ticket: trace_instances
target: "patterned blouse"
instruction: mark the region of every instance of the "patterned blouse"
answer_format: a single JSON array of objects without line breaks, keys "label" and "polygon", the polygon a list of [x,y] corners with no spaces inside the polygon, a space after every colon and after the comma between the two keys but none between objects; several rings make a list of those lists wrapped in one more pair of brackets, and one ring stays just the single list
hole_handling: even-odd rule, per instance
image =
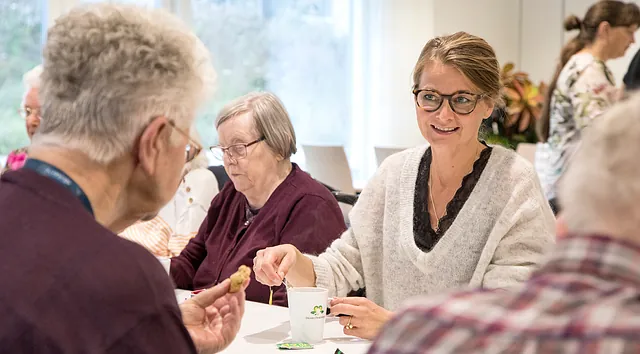
[{"label": "patterned blouse", "polygon": [[580,53],[571,57],[560,73],[551,99],[550,116],[550,129],[548,143],[542,146],[543,151],[537,153],[545,155],[536,166],[541,179],[546,196],[549,200],[555,198],[556,183],[563,171],[568,159],[579,143],[582,130],[590,125],[591,121],[600,115],[615,102],[620,92],[615,86],[613,76],[603,61],[597,59],[588,53]]}]

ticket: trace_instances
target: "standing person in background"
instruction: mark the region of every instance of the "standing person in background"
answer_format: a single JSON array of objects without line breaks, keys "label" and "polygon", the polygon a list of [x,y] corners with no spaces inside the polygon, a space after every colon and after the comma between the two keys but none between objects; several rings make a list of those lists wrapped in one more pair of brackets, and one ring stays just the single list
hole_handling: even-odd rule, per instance
[{"label": "standing person in background", "polygon": [[[23,98],[21,107],[19,110],[20,116],[25,120],[27,134],[30,140],[39,126],[41,121],[41,110],[38,91],[40,87],[40,76],[42,72],[42,66],[38,65],[23,76],[23,81],[26,90]],[[13,151],[9,154],[5,165],[1,172],[18,169],[22,167],[27,159],[28,151],[27,146]]]},{"label": "standing person in background", "polygon": [[591,122],[618,100],[622,92],[615,87],[615,80],[606,64],[608,60],[622,57],[631,44],[635,42],[634,35],[640,24],[640,10],[636,4],[610,0],[602,0],[591,6],[582,20],[573,15],[566,18],[564,26],[566,30],[579,30],[579,34],[564,46],[561,53],[560,61],[549,87],[542,116],[539,122],[538,133],[541,140],[547,143],[542,145],[543,149],[537,152],[549,154],[547,159],[540,159],[541,163],[536,164],[546,196],[555,212],[559,211],[556,199],[556,183],[563,172],[572,153],[580,140],[582,130],[589,126]]},{"label": "standing person in background", "polygon": [[[125,229],[120,236],[140,244],[158,257],[174,257],[179,255],[191,238],[195,236],[206,215],[212,200],[218,192],[218,182],[215,176],[208,168],[209,163],[206,154],[203,150],[189,162],[185,164],[183,171],[183,177],[176,193],[169,203],[163,207],[153,219],[146,221],[141,221]],[[194,126],[191,130],[191,135],[196,143],[201,144],[201,140]]]}]

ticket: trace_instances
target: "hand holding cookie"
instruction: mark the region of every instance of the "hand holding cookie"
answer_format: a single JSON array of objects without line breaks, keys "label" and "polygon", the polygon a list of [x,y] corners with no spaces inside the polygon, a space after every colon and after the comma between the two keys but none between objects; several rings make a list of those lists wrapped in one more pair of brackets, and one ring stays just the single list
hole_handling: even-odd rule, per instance
[{"label": "hand holding cookie", "polygon": [[230,276],[231,283],[229,292],[232,293],[238,292],[242,287],[243,283],[250,278],[251,273],[251,269],[245,265],[241,265],[237,272],[236,272]]}]

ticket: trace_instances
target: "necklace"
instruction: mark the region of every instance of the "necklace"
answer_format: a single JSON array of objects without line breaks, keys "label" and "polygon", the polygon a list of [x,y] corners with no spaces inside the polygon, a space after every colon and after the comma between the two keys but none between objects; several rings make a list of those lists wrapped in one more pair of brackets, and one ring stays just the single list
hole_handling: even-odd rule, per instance
[{"label": "necklace", "polygon": [[[433,211],[436,218],[436,225],[434,230],[437,234],[438,233],[440,229],[440,216],[438,215],[436,207],[433,196],[432,181],[433,178],[429,177],[428,181],[429,193],[429,199],[430,199]],[[475,153],[472,157],[471,161],[475,161],[477,157],[479,149],[479,146],[478,146]],[[471,170],[472,172],[473,170],[473,165],[472,163]],[[445,212],[446,214],[446,209]]]},{"label": "necklace", "polygon": [[428,184],[429,188],[429,195],[433,210],[434,214],[436,218],[436,223],[435,230],[433,230],[437,233],[439,232],[440,218],[437,212],[433,197],[432,182],[431,184],[432,179],[430,177],[429,180]]}]

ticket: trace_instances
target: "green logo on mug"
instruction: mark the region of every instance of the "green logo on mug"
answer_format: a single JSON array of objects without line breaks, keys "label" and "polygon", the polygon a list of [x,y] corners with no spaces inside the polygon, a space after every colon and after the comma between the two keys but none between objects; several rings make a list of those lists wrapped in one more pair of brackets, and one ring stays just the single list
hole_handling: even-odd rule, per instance
[{"label": "green logo on mug", "polygon": [[311,311],[311,314],[318,316],[324,314],[324,311],[323,306],[319,305],[318,306],[314,306],[313,311]]}]

